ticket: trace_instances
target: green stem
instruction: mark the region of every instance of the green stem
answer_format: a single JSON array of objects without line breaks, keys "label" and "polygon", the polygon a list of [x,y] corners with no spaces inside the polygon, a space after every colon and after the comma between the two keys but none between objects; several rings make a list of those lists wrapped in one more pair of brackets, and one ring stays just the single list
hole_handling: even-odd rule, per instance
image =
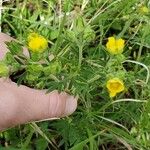
[{"label": "green stem", "polygon": [[82,62],[83,58],[83,54],[82,56],[83,52],[83,46],[81,44],[79,47],[79,58],[78,69],[82,68],[81,67]]}]

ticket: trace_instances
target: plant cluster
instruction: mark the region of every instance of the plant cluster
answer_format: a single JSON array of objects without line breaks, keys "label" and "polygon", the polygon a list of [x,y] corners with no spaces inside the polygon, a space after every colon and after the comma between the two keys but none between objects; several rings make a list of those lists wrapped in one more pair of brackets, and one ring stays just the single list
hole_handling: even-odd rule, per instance
[{"label": "plant cluster", "polygon": [[[150,135],[150,120],[149,116],[150,110],[150,83],[149,79],[150,75],[150,33],[149,29],[150,13],[149,4],[147,1],[133,0],[106,0],[90,0],[92,1],[80,0],[75,1],[67,0],[58,2],[54,0],[50,1],[46,0],[40,1],[34,1],[30,0],[22,1],[17,0],[15,4],[9,2],[5,4],[7,9],[3,12],[2,22],[3,31],[17,37],[18,41],[6,42],[9,50],[4,58],[0,63],[0,77],[9,77],[19,85],[23,84],[30,87],[38,89],[46,89],[48,93],[56,89],[79,97],[77,111],[71,116],[60,120],[40,123],[38,125],[34,123],[7,131],[1,134],[1,136],[11,148],[34,149],[62,149],[79,150],[88,149],[93,150],[102,149],[133,149],[146,150],[150,149],[150,145],[149,141]],[[23,47],[27,47],[27,53],[23,52]],[[21,136],[21,142],[16,138]],[[23,7],[16,8],[21,5]]]}]

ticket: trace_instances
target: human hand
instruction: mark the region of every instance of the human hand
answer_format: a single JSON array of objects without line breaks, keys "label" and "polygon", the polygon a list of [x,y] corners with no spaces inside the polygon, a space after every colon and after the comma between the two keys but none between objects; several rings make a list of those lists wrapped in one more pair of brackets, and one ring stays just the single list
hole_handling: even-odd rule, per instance
[{"label": "human hand", "polygon": [[[23,85],[21,85],[18,87],[16,83],[12,82],[11,80],[7,80],[2,78],[0,78],[0,130],[3,130],[7,128],[12,127],[16,125],[22,124],[33,121],[44,120],[42,119],[58,118],[70,115],[74,112],[77,106],[77,99],[72,96],[71,96],[64,92],[60,93],[57,92],[59,91],[54,91],[46,95],[44,90],[38,90],[32,89]],[[14,40],[6,34],[0,33],[0,59],[4,59],[3,58],[8,50],[7,51],[7,46],[5,45],[5,41],[9,41]],[[25,54],[28,51],[24,50]]]}]

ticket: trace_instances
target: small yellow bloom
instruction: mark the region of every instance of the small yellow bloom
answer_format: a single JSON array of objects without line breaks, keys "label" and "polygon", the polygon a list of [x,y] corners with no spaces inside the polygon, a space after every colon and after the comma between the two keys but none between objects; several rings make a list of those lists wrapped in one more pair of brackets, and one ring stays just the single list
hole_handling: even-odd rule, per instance
[{"label": "small yellow bloom", "polygon": [[145,6],[143,6],[140,8],[140,12],[143,14],[145,14],[149,13],[149,8]]},{"label": "small yellow bloom", "polygon": [[109,36],[108,41],[106,45],[108,52],[112,54],[120,54],[124,51],[123,50],[125,44],[125,41],[122,39],[115,39],[114,37],[110,37]]},{"label": "small yellow bloom", "polygon": [[39,35],[36,33],[31,33],[28,37],[28,46],[29,50],[31,50],[33,52],[39,52],[40,53],[44,51],[48,46],[48,42],[43,36]]},{"label": "small yellow bloom", "polygon": [[121,92],[125,90],[125,87],[123,81],[118,78],[114,78],[109,80],[108,79],[106,86],[109,92],[110,97],[112,97],[116,96],[116,94]]}]

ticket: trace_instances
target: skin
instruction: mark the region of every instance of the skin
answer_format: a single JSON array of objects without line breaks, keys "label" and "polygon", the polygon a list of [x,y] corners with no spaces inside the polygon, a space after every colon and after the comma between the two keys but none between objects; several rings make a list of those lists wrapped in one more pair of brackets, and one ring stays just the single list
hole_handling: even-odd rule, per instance
[{"label": "skin", "polygon": [[[4,130],[11,127],[33,121],[37,121],[41,120],[54,118],[58,118],[70,115],[71,114],[76,110],[77,104],[77,100],[75,97],[71,96],[64,92],[60,93],[59,94],[56,90],[46,95],[44,90],[36,90],[22,85],[18,87],[16,84],[9,79],[0,78],[0,131]],[[8,50],[5,41],[8,41],[15,40],[6,34],[0,33],[0,60],[4,58],[5,55]],[[24,49],[24,54],[28,55],[27,49]]]}]

